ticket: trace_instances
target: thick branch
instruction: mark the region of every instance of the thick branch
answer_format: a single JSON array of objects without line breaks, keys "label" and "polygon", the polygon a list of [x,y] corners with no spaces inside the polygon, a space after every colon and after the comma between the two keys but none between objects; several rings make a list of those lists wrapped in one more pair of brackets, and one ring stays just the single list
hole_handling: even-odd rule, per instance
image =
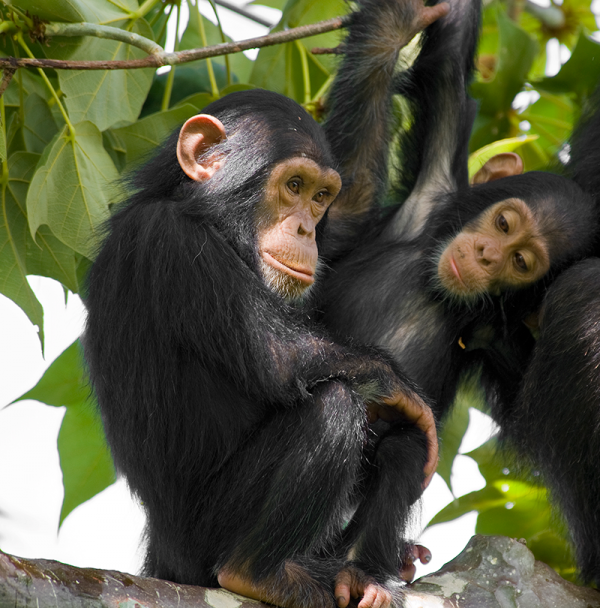
[{"label": "thick branch", "polygon": [[[437,572],[426,576],[405,588],[406,606],[426,608],[502,608],[508,606],[535,606],[539,608],[555,608],[559,606],[585,606],[589,608],[600,608],[600,593],[594,589],[579,587],[562,579],[546,565],[535,561],[533,554],[521,543],[509,538],[475,536],[460,555]],[[93,608],[119,608],[136,606],[140,608],[268,608],[264,604],[218,589],[209,589],[130,575],[124,573],[87,568],[76,568],[56,561],[18,558],[0,552],[0,606],[15,608],[55,608],[62,606]]]},{"label": "thick branch", "polygon": [[152,55],[163,53],[164,49],[153,41],[137,34],[128,31],[113,27],[84,22],[80,23],[64,23],[56,22],[46,24],[44,32],[46,36],[65,36],[69,37],[80,36],[91,36],[120,41],[135,46]]},{"label": "thick branch", "polygon": [[8,67],[15,68],[26,67],[64,69],[69,70],[109,70],[146,68],[151,67],[155,68],[167,65],[175,65],[190,62],[195,60],[235,53],[250,49],[266,47],[316,35],[339,29],[348,25],[350,20],[350,16],[344,16],[251,39],[196,49],[173,52],[160,52],[141,59],[130,60],[80,61],[28,58],[0,57],[0,68]]}]

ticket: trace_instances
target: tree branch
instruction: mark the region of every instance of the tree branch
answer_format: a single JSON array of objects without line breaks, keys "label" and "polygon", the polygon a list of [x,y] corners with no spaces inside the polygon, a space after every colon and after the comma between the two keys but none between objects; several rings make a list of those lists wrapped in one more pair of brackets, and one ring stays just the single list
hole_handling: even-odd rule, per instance
[{"label": "tree branch", "polygon": [[[406,605],[425,608],[450,608],[459,605],[463,608],[504,608],[508,606],[537,606],[541,608],[554,608],[558,606],[585,606],[589,608],[600,608],[600,593],[596,590],[577,586],[562,579],[546,565],[536,561],[532,553],[522,543],[510,538],[475,536],[463,552],[439,571],[428,575],[405,588]],[[219,589],[211,589],[178,584],[157,579],[140,577],[118,572],[87,568],[76,568],[56,561],[20,558],[0,552],[0,606],[15,608],[34,606],[38,608],[56,608],[62,606],[93,608],[120,608],[137,606],[141,608],[269,608],[265,604]]]},{"label": "tree branch", "polygon": [[120,41],[135,46],[152,55],[163,53],[164,49],[160,45],[149,39],[134,33],[118,28],[85,22],[79,23],[68,23],[54,22],[45,25],[44,32],[46,36],[65,36],[69,37],[82,36],[91,36]]},{"label": "tree branch", "polygon": [[115,70],[124,69],[155,68],[167,65],[176,65],[202,59],[240,52],[245,50],[270,46],[304,38],[336,30],[348,25],[350,21],[350,16],[343,16],[255,38],[207,47],[176,52],[158,52],[141,59],[128,60],[80,61],[28,58],[0,57],[0,68],[10,68],[17,69],[22,67],[39,68],[48,68],[68,70]]}]

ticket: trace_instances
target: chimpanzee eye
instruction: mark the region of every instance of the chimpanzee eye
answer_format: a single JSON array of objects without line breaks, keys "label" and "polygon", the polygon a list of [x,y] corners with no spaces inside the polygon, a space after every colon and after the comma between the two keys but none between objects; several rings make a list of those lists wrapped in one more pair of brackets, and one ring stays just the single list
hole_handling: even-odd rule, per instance
[{"label": "chimpanzee eye", "polygon": [[518,252],[514,255],[515,263],[520,270],[527,271],[528,269],[527,264],[523,256]]},{"label": "chimpanzee eye", "polygon": [[326,201],[328,193],[329,192],[325,190],[317,193],[314,197],[315,202],[322,204]]},{"label": "chimpanzee eye", "polygon": [[287,186],[291,191],[295,193],[299,193],[300,187],[300,181],[297,179],[291,179],[287,184]]},{"label": "chimpanzee eye", "polygon": [[509,227],[508,223],[506,219],[503,215],[499,215],[496,221],[496,224],[499,229],[505,233],[507,233],[509,229]]}]

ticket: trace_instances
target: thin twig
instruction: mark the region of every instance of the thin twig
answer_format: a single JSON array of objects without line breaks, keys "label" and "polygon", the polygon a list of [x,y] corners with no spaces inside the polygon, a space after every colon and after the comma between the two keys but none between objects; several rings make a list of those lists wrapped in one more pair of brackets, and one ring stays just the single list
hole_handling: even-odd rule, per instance
[{"label": "thin twig", "polygon": [[350,23],[350,16],[343,16],[251,39],[227,43],[204,48],[187,50],[176,52],[164,52],[151,55],[141,59],[126,60],[86,61],[77,61],[30,58],[0,57],[0,67],[10,67],[16,69],[22,67],[45,68],[72,70],[112,70],[125,69],[154,68],[166,65],[175,65],[212,57],[235,53],[250,49],[275,45],[336,30],[346,26]]},{"label": "thin twig", "polygon": [[3,70],[3,75],[2,80],[0,83],[0,97],[1,97],[9,85],[12,78],[16,71],[16,69],[9,67],[5,67]]}]

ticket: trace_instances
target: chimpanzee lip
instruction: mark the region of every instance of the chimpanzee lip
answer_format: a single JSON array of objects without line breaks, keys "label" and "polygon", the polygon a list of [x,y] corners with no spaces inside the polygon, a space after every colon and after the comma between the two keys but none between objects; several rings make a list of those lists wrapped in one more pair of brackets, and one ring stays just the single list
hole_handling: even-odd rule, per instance
[{"label": "chimpanzee lip", "polygon": [[466,286],[461,276],[458,266],[455,261],[452,255],[450,255],[450,266],[453,272],[456,276],[461,284],[466,287]]},{"label": "chimpanzee lip", "polygon": [[310,285],[314,283],[314,272],[305,266],[299,264],[287,262],[283,262],[274,257],[273,255],[263,250],[262,255],[265,262],[277,270],[281,271],[301,281]]}]

